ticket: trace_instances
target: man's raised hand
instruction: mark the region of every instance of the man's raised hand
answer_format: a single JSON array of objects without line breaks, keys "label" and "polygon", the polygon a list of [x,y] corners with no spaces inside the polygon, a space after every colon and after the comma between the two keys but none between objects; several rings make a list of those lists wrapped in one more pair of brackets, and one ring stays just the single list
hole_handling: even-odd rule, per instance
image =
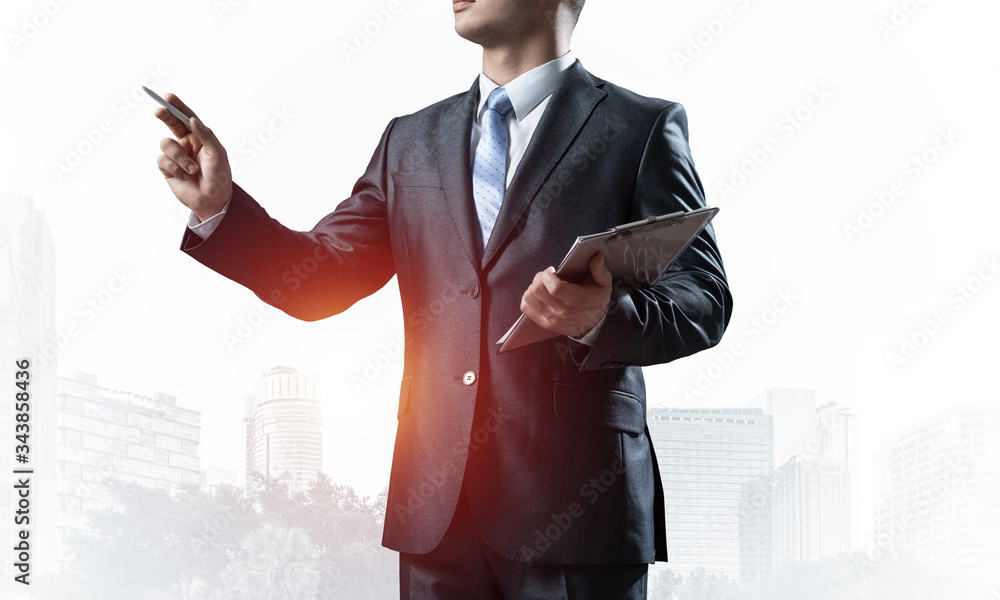
[{"label": "man's raised hand", "polygon": [[199,220],[203,221],[219,213],[231,198],[233,189],[231,169],[227,153],[212,130],[205,126],[199,118],[177,96],[167,93],[164,99],[190,117],[191,132],[166,108],[157,108],[154,115],[167,125],[174,137],[164,138],[159,145],[162,153],[157,160],[157,165],[175,196],[186,206],[191,209]]}]

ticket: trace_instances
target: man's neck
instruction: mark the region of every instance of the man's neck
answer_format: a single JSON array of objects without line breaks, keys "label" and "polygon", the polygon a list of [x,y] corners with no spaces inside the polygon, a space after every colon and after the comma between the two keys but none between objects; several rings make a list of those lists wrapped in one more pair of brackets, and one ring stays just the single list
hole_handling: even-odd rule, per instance
[{"label": "man's neck", "polygon": [[569,51],[569,40],[547,39],[536,39],[522,43],[492,47],[483,49],[483,73],[491,80],[503,87],[522,74],[555,59]]}]

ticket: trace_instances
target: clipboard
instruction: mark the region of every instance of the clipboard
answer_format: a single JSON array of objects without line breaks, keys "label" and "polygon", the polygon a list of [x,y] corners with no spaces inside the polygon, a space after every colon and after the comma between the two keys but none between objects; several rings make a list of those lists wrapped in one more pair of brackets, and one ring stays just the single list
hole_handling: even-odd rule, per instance
[{"label": "clipboard", "polygon": [[[590,272],[590,261],[597,252],[604,255],[605,263],[616,282],[623,281],[630,287],[647,287],[656,281],[703,230],[720,210],[716,207],[705,207],[691,211],[681,211],[660,216],[651,216],[646,219],[613,227],[607,231],[578,237],[554,273],[563,279],[575,283],[582,281]],[[514,324],[497,342],[500,353],[547,340],[561,335],[540,326],[522,313]]]}]

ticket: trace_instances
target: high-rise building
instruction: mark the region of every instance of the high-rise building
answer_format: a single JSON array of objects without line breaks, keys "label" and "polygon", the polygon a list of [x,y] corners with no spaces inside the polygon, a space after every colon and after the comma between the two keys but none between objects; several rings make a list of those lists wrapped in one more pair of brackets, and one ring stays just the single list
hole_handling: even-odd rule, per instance
[{"label": "high-rise building", "polygon": [[771,416],[773,425],[774,447],[772,470],[777,469],[791,458],[800,454],[815,442],[816,430],[816,390],[788,388],[774,388],[763,391],[745,404],[747,408],[760,408],[762,413]]},{"label": "high-rise building", "polygon": [[[14,523],[14,512],[22,501],[12,481],[0,493],[0,538],[0,562],[3,575],[0,585],[0,597],[12,597],[15,589],[20,592],[29,588],[12,580],[20,572],[14,568],[14,541],[22,530],[27,531],[30,550],[30,583],[39,574],[56,569],[55,484],[55,409],[57,344],[54,325],[55,247],[46,218],[35,206],[32,196],[0,194],[0,438],[9,441],[0,455],[0,469],[9,478],[28,479],[30,523]],[[17,393],[27,394],[27,410],[15,410],[24,407],[23,396],[18,400]],[[16,363],[28,360],[28,367],[22,370]],[[27,453],[16,449],[15,444],[28,446]],[[27,375],[16,376],[16,371],[25,371]]]},{"label": "high-rise building", "polygon": [[[776,467],[767,479],[748,483],[744,488],[744,508],[742,514],[745,542],[743,546],[743,581],[761,579],[789,562],[810,562],[856,549],[858,542],[858,436],[855,413],[834,403],[815,407],[815,393],[810,390],[775,389],[764,392],[750,401],[773,419],[776,448],[780,447],[783,459],[776,462]],[[768,544],[749,534],[766,529],[771,537]]]},{"label": "high-rise building", "polygon": [[773,568],[777,569],[790,562],[809,562],[851,551],[854,544],[853,529],[856,519],[852,512],[852,503],[856,493],[852,485],[852,475],[844,461],[793,457],[771,475],[773,550]]},{"label": "high-rise building", "polygon": [[704,567],[706,572],[738,580],[749,567],[741,554],[741,545],[751,545],[760,553],[768,532],[759,520],[747,519],[747,486],[769,476],[773,459],[772,417],[755,408],[649,409],[647,420],[657,457],[664,488],[670,569],[676,573],[687,574],[699,567]]},{"label": "high-rise building", "polygon": [[789,562],[809,562],[856,550],[859,539],[858,498],[858,465],[857,452],[858,436],[855,413],[834,403],[827,403],[815,409],[811,433],[795,454],[771,475],[772,494],[773,568],[777,569]]},{"label": "high-rise building", "polygon": [[[860,495],[861,483],[860,478],[859,427],[857,413],[849,408],[840,406],[837,402],[829,402],[817,408],[817,437],[819,441],[817,458],[821,460],[841,462],[846,472],[840,475],[850,487],[849,505],[842,506],[839,513],[843,519],[849,513],[850,523],[850,543],[841,551],[850,552],[862,550],[860,527],[861,520],[860,503]],[[823,556],[835,556],[836,552],[831,550],[832,554],[823,553]]]},{"label": "high-rise building", "polygon": [[761,476],[744,483],[741,489],[741,501],[739,510],[740,554],[740,582],[760,581],[772,573],[773,563],[772,484],[770,476]]},{"label": "high-rise building", "polygon": [[830,402],[816,408],[816,445],[815,456],[820,459],[845,461],[852,472],[856,472],[859,466],[858,445],[859,436],[856,412],[845,407],[841,407],[835,402]]},{"label": "high-rise building", "polygon": [[242,459],[239,464],[238,482],[245,487],[252,484],[252,480],[251,476],[252,470],[253,444],[251,443],[253,436],[253,415],[255,402],[256,402],[254,393],[244,396],[242,427],[241,428],[241,436],[243,455]]},{"label": "high-rise building", "polygon": [[151,397],[100,387],[94,374],[75,373],[70,377],[59,377],[57,441],[57,520],[61,563],[68,560],[66,543],[75,533],[88,531],[87,514],[91,511],[109,508],[111,499],[108,485],[113,478],[175,493],[184,484],[198,485],[200,474],[198,451],[201,435],[200,412],[178,406],[174,396],[159,393]]},{"label": "high-rise building", "polygon": [[893,435],[884,441],[876,457],[874,489],[874,515],[875,553],[900,551],[910,554],[930,568],[947,572],[970,583],[996,587],[1000,585],[1000,488],[1000,402],[981,402],[955,406]]},{"label": "high-rise building", "polygon": [[252,486],[251,473],[257,473],[265,477],[287,482],[290,488],[303,489],[316,479],[322,467],[322,409],[316,377],[301,373],[292,368],[277,366],[263,376],[256,395],[248,399],[246,421],[247,463],[245,485]]}]

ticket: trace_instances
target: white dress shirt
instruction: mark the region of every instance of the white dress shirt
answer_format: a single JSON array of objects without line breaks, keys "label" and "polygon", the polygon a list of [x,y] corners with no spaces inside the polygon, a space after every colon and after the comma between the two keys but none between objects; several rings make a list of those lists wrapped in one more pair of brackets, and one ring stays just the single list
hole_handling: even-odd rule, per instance
[{"label": "white dress shirt", "polygon": [[[522,74],[504,86],[511,101],[512,109],[506,116],[508,128],[508,147],[506,185],[509,186],[546,107],[563,74],[577,60],[570,50],[562,56]],[[479,99],[477,111],[473,116],[470,144],[470,165],[474,163],[476,149],[483,132],[482,117],[486,109],[486,101],[492,91],[500,86],[481,73],[479,77]],[[188,221],[188,229],[203,239],[207,239],[217,227],[228,207],[228,203],[219,213],[201,223],[192,211]],[[604,322],[604,318],[583,338],[570,338],[576,341],[592,346]]]},{"label": "white dress shirt", "polygon": [[[508,146],[506,184],[508,188],[546,107],[565,70],[576,61],[571,51],[560,57],[522,74],[504,86],[512,105],[512,110],[506,117],[508,128]],[[474,163],[476,150],[483,131],[483,123],[482,118],[486,110],[487,99],[492,91],[500,86],[488,78],[484,73],[479,76],[479,100],[472,127],[470,146],[470,165]]]}]

